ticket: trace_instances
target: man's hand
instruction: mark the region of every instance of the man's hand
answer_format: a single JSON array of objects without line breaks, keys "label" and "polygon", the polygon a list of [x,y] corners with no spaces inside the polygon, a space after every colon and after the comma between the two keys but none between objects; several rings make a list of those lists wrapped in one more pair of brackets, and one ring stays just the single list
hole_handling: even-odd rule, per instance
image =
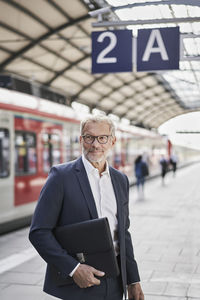
[{"label": "man's hand", "polygon": [[140,283],[134,283],[136,284],[132,284],[128,286],[128,299],[133,300],[144,300],[144,295],[141,288]]},{"label": "man's hand", "polygon": [[90,287],[96,285],[100,285],[100,280],[95,277],[94,275],[101,277],[105,275],[105,273],[98,270],[88,265],[84,264],[80,264],[79,266],[73,275],[73,279],[77,285],[81,288],[85,288]]}]

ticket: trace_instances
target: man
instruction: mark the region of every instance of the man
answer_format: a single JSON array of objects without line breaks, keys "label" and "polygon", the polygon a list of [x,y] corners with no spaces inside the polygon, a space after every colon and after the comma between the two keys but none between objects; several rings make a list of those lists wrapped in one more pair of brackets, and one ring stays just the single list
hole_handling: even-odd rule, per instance
[{"label": "man", "polygon": [[[90,117],[81,122],[81,132],[80,141],[83,152],[82,157],[74,161],[55,166],[51,170],[46,183],[43,188],[34,214],[30,231],[30,240],[40,254],[47,263],[47,268],[44,286],[44,291],[56,297],[67,300],[122,300],[122,293],[126,294],[126,287],[128,284],[128,298],[136,300],[144,300],[144,296],[139,283],[140,279],[138,273],[137,264],[134,258],[132,244],[130,235],[128,231],[129,224],[128,209],[128,196],[129,186],[127,177],[123,174],[109,166],[106,160],[110,150],[112,149],[116,141],[114,124],[108,117]],[[99,217],[107,217],[110,225],[113,242],[121,271],[119,277],[113,278],[106,277],[102,270],[97,270],[92,267],[85,264],[81,264],[64,250],[55,239],[52,230],[56,227],[80,222]],[[62,280],[68,279],[67,283],[63,284],[56,280],[55,275],[55,268],[57,271],[57,276]]]}]

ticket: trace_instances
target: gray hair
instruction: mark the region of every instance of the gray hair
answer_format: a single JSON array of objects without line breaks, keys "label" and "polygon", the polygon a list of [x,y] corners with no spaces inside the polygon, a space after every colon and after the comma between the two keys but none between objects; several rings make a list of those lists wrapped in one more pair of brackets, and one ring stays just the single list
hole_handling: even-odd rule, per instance
[{"label": "gray hair", "polygon": [[102,115],[97,115],[93,116],[90,116],[82,120],[80,126],[80,132],[82,136],[84,132],[84,128],[87,123],[92,123],[90,122],[99,123],[107,123],[109,125],[110,131],[112,136],[115,137],[115,126],[113,122],[109,117]]}]

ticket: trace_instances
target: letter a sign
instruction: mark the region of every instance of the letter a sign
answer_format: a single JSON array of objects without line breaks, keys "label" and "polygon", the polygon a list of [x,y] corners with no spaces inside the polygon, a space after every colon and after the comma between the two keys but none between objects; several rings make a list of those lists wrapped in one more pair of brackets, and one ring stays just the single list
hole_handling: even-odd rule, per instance
[{"label": "letter a sign", "polygon": [[166,70],[174,70],[179,69],[179,58],[180,54],[179,45],[179,27],[175,27],[173,28],[146,29],[138,30],[137,47],[137,71],[145,71]]}]

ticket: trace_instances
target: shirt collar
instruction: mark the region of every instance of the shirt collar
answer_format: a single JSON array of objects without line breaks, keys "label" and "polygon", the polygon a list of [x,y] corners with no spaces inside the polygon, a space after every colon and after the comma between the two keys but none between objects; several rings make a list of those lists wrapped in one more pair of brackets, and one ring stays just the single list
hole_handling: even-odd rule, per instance
[{"label": "shirt collar", "polygon": [[[88,174],[92,173],[96,170],[98,169],[94,167],[89,161],[89,159],[88,161],[83,153],[82,156],[82,160],[87,173]],[[102,172],[102,175],[106,175],[110,177],[109,166],[107,160],[106,163],[106,168],[104,172]]]}]

